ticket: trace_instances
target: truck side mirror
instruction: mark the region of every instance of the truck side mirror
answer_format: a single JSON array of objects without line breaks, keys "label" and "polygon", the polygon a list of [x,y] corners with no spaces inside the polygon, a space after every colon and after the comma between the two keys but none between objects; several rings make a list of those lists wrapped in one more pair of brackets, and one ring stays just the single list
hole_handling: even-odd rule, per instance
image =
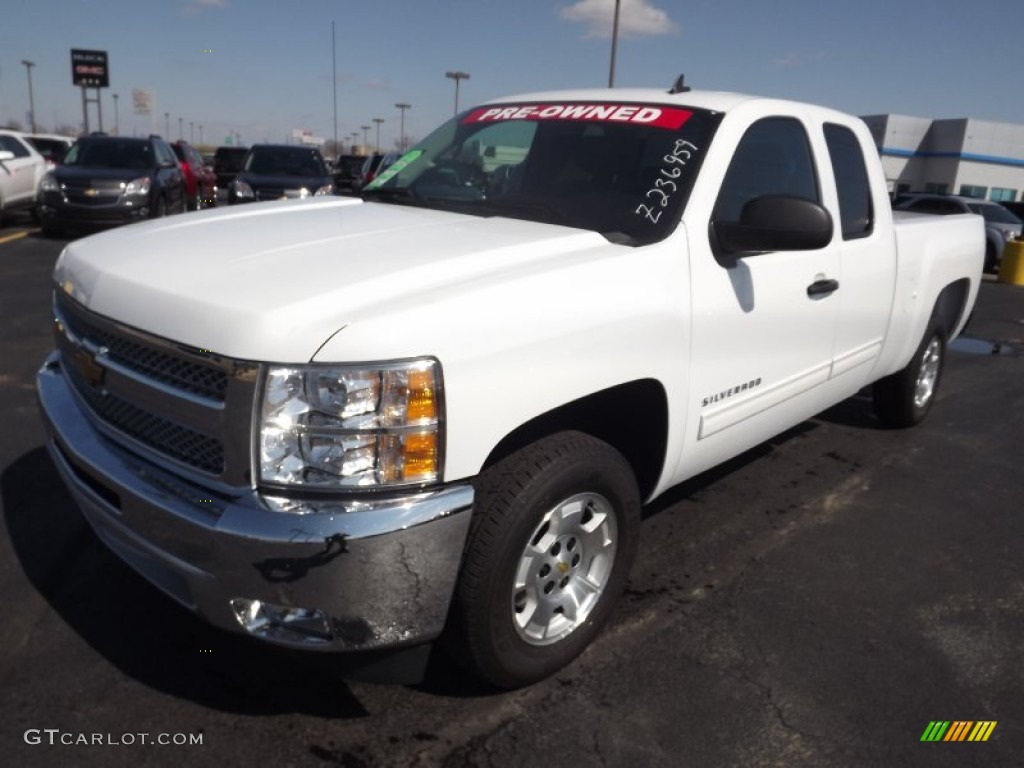
[{"label": "truck side mirror", "polygon": [[832,217],[827,210],[818,204],[802,198],[778,195],[766,195],[750,200],[744,204],[738,222],[712,220],[711,225],[713,243],[718,251],[731,255],[737,255],[771,251],[798,250],[813,250],[825,247],[831,242],[833,231]]}]

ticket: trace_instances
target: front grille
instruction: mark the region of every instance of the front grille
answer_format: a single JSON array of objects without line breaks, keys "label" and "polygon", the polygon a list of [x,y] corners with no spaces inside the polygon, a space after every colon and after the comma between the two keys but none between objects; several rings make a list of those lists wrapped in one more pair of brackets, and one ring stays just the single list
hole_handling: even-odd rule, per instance
[{"label": "front grille", "polygon": [[[120,183],[116,182],[104,181],[93,183],[88,180],[75,179],[66,181],[63,185],[65,197],[68,201],[77,205],[88,206],[108,206],[117,203],[120,198],[122,190]],[[91,194],[86,194],[86,190],[92,190]]]},{"label": "front grille", "polygon": [[251,418],[258,365],[245,361],[229,360],[183,346],[115,322],[92,312],[57,288],[55,295],[58,334],[57,339],[67,379],[103,431],[141,452],[150,451],[235,486],[248,484],[250,461],[249,448]]},{"label": "front grille", "polygon": [[122,366],[177,389],[223,402],[228,380],[226,372],[217,368],[189,361],[150,346],[138,343],[104,330],[89,321],[81,310],[75,308],[65,294],[57,292],[57,306],[70,329],[76,336],[93,344],[107,349],[110,358]]},{"label": "front grille", "polygon": [[147,412],[115,396],[101,393],[87,385],[77,373],[73,366],[64,366],[72,384],[94,413],[103,421],[119,431],[151,448],[172,458],[211,474],[221,474],[224,469],[224,450],[220,441]]}]

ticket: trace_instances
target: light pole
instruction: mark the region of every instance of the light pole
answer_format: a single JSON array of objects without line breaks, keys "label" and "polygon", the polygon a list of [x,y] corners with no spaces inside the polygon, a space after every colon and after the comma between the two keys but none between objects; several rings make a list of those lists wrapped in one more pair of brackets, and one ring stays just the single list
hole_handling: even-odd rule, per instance
[{"label": "light pole", "polygon": [[460,80],[469,79],[471,74],[461,71],[447,71],[444,75],[448,78],[455,80],[455,105],[454,114],[458,114],[459,94],[459,86]]},{"label": "light pole", "polygon": [[368,142],[367,133],[371,126],[365,125],[359,126],[363,132],[363,146],[366,147]]},{"label": "light pole", "polygon": [[199,126],[199,145],[202,146],[203,144],[203,126],[201,123]]},{"label": "light pole", "polygon": [[618,36],[620,9],[621,0],[616,0],[615,5],[613,21],[612,41],[608,88],[614,87],[614,81],[616,62],[616,55]]},{"label": "light pole", "polygon": [[386,121],[382,118],[376,118],[376,117],[371,120],[376,124],[376,152],[379,153],[380,151],[380,125]]},{"label": "light pole", "polygon": [[194,121],[190,121],[190,143],[195,144],[195,140]]},{"label": "light pole", "polygon": [[119,95],[116,93],[112,94],[114,103],[115,115],[115,124],[114,131],[115,135],[119,135],[119,114],[118,101]]},{"label": "light pole", "polygon": [[179,116],[178,120],[179,122],[179,133],[178,140],[181,141],[183,137],[183,118]]},{"label": "light pole", "polygon": [[34,98],[31,74],[31,68],[36,65],[33,61],[23,60],[20,63],[26,67],[28,83],[28,87],[30,106],[30,123],[32,133],[36,133],[36,125],[34,105]]},{"label": "light pole", "polygon": [[359,132],[354,132],[350,134],[352,142],[352,150],[351,154],[356,154],[355,149],[357,145],[359,136]]},{"label": "light pole", "polygon": [[167,140],[170,140],[169,117],[169,112],[165,112],[165,136]]},{"label": "light pole", "polygon": [[400,149],[403,153],[407,150],[404,126],[404,119],[405,111],[411,107],[411,105],[407,103],[396,103],[394,106],[400,110]]}]

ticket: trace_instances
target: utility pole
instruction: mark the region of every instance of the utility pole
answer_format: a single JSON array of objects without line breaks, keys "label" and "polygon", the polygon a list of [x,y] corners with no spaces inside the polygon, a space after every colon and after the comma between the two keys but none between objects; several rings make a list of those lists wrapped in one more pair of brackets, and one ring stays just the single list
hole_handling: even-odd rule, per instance
[{"label": "utility pole", "polygon": [[621,0],[615,0],[612,37],[612,42],[610,63],[608,87],[613,89],[615,75],[619,22]]},{"label": "utility pole", "polygon": [[367,135],[368,130],[369,132],[370,126],[366,125],[359,126],[363,132],[363,146],[366,147],[368,142]]},{"label": "utility pole", "polygon": [[115,135],[120,135],[119,130],[119,115],[118,100],[119,96],[117,93],[113,93],[112,95],[114,103],[115,113],[115,124],[114,131]]},{"label": "utility pole", "polygon": [[332,28],[332,79],[333,87],[332,91],[333,95],[333,129],[334,151],[336,155],[341,154],[338,144],[337,94],[336,73],[336,55],[335,32],[335,22],[332,21],[331,30]]},{"label": "utility pole", "polygon": [[411,107],[411,105],[407,103],[396,103],[394,106],[400,110],[400,137],[399,141],[400,149],[403,153],[407,150],[404,125],[405,115],[405,111]]},{"label": "utility pole", "polygon": [[376,117],[371,120],[376,124],[376,152],[379,153],[380,151],[380,125],[386,121],[382,118]]},{"label": "utility pole", "polygon": [[34,62],[26,60],[22,60],[20,63],[26,67],[28,82],[28,87],[30,106],[29,116],[30,118],[31,132],[36,134],[36,122],[34,104],[34,98],[31,73],[31,68],[35,66]]},{"label": "utility pole", "polygon": [[470,74],[462,71],[447,71],[444,77],[452,79],[455,81],[455,105],[454,114],[458,115],[459,93],[459,84],[461,80],[468,79],[470,78]]}]

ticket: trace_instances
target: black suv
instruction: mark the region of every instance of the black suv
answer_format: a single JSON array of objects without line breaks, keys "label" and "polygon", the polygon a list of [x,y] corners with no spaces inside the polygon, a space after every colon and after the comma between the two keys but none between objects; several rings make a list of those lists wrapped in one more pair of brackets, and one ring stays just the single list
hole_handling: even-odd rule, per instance
[{"label": "black suv", "polygon": [[228,188],[228,198],[229,204],[326,195],[334,194],[335,190],[333,182],[319,151],[314,148],[291,145],[267,145],[253,145],[246,156],[239,174]]},{"label": "black suv", "polygon": [[184,211],[186,204],[185,184],[181,168],[170,146],[161,137],[137,138],[91,135],[80,139],[68,150],[63,163],[45,176],[42,182],[38,210],[44,234],[58,237],[68,227],[117,225]]}]

